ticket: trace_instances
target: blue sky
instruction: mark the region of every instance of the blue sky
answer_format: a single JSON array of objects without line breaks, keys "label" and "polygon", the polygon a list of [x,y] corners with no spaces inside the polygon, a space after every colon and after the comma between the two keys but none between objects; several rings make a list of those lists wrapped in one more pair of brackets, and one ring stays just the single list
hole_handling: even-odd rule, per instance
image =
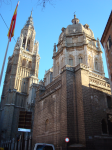
[{"label": "blue sky", "polygon": [[[42,5],[37,5],[37,0],[23,0],[25,1],[20,1],[20,3],[18,9],[17,18],[14,37],[17,41],[17,37],[19,37],[22,29],[31,13],[32,7],[33,9],[33,13],[32,13],[35,31],[36,31],[36,37],[35,39],[39,41],[39,52],[41,59],[40,58],[39,75],[39,80],[43,79],[45,72],[45,70],[47,70],[52,67],[53,63],[52,57],[53,53],[53,47],[54,43],[58,44],[58,39],[61,32],[62,27],[66,27],[71,24],[71,20],[73,19],[74,13],[76,10],[76,17],[81,21],[79,22],[83,25],[87,23],[92,30],[94,34],[94,36],[97,40],[97,36],[100,40],[102,35],[108,19],[111,11],[112,1],[110,0],[52,0],[51,2],[52,4],[47,3],[45,9],[42,9]],[[5,21],[9,28],[14,11],[18,1],[16,0],[12,0],[10,3],[10,0],[4,0],[5,2],[0,3],[0,13],[3,17]],[[0,72],[1,70],[3,61],[7,44],[8,40],[7,34],[8,30],[1,17],[0,15],[0,50],[1,50],[0,55]],[[10,56],[13,54],[14,47],[16,43],[15,42],[13,38],[12,39],[10,43],[7,56],[3,75],[2,82],[0,89],[0,94],[1,96],[3,86],[8,58]],[[103,62],[104,66],[105,76],[108,77],[107,66],[103,47],[101,47],[103,52]],[[5,4],[9,1],[9,5]]]}]

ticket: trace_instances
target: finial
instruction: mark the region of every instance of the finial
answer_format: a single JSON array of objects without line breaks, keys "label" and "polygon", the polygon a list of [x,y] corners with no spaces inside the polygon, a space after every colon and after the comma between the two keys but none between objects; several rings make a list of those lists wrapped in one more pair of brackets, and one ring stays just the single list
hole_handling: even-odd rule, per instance
[{"label": "finial", "polygon": [[32,7],[31,16],[32,18],[32,13],[33,9]]},{"label": "finial", "polygon": [[75,12],[76,12],[75,10],[74,14],[74,18],[76,18]]},{"label": "finial", "polygon": [[74,18],[72,19],[72,23],[75,24],[79,23],[79,19],[75,17],[77,16],[75,15],[76,11],[75,10],[74,14]]}]

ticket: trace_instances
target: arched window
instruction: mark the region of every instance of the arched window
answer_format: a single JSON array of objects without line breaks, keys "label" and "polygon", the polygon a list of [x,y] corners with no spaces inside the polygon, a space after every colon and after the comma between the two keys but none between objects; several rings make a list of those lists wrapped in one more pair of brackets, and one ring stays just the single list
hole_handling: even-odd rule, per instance
[{"label": "arched window", "polygon": [[25,47],[26,41],[26,37],[24,37],[22,47],[26,48]]},{"label": "arched window", "polygon": [[79,58],[79,63],[82,63],[82,59],[83,60],[81,56]]},{"label": "arched window", "polygon": [[27,60],[23,59],[22,66],[26,66],[26,61]]},{"label": "arched window", "polygon": [[45,122],[45,132],[49,131],[48,130],[49,122],[48,118]]},{"label": "arched window", "polygon": [[29,51],[30,51],[30,39],[27,40],[27,45],[26,50]]},{"label": "arched window", "polygon": [[94,63],[95,67],[95,70],[98,70],[98,60],[99,59],[95,58],[95,65]]},{"label": "arched window", "polygon": [[73,59],[71,58],[69,58],[69,65],[72,66],[73,66]]},{"label": "arched window", "polygon": [[102,121],[102,132],[103,134],[107,134],[107,124],[104,118]]},{"label": "arched window", "polygon": [[98,70],[98,63],[99,62],[95,61],[95,70]]}]

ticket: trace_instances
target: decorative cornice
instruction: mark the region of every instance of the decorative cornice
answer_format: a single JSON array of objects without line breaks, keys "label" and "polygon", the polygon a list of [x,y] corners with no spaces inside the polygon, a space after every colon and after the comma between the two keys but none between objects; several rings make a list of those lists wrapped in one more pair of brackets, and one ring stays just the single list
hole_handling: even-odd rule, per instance
[{"label": "decorative cornice", "polygon": [[75,72],[75,68],[74,67],[69,65],[65,65],[61,70],[62,70],[61,74],[62,73],[66,70],[73,72]]},{"label": "decorative cornice", "polygon": [[108,83],[109,83],[109,79],[104,77],[104,76],[96,74],[97,73],[89,72],[89,76],[92,77],[93,77],[99,80],[106,81]]},{"label": "decorative cornice", "polygon": [[89,84],[95,86],[99,87],[100,88],[105,89],[111,91],[110,86],[108,83],[101,81],[97,80],[99,79],[89,78]]},{"label": "decorative cornice", "polygon": [[75,71],[79,71],[77,70],[82,69],[89,71],[89,67],[86,65],[81,63],[75,67]]}]

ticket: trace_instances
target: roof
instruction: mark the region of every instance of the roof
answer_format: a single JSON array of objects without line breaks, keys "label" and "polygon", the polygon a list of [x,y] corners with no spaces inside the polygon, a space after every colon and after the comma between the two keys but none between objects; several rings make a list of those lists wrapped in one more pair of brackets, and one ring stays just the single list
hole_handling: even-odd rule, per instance
[{"label": "roof", "polygon": [[101,40],[102,46],[105,39],[105,36],[107,33],[109,29],[112,19],[112,10],[110,14],[110,15],[105,28],[103,34],[101,38]]}]

